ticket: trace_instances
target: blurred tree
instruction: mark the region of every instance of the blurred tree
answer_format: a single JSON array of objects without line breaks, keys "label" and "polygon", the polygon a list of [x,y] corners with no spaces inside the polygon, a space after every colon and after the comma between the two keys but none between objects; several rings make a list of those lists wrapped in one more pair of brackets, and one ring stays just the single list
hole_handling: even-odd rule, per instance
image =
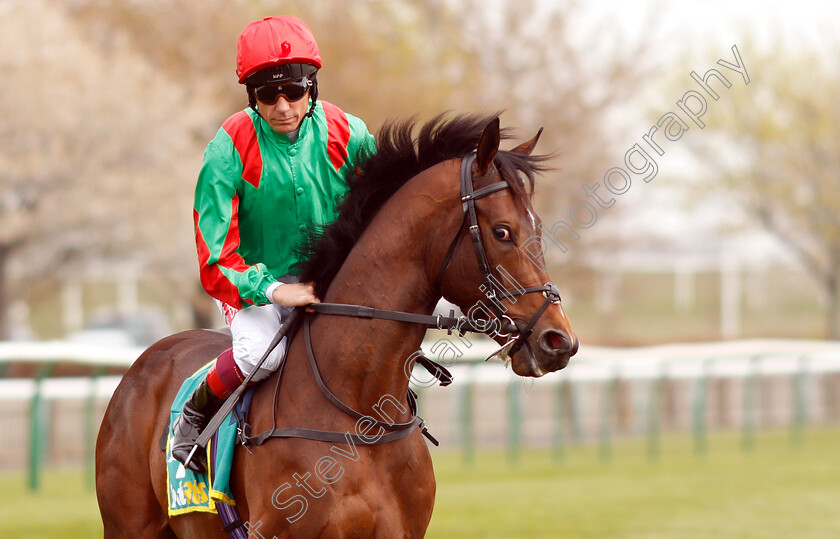
[{"label": "blurred tree", "polygon": [[[642,25],[643,31],[636,37],[629,36],[609,17],[588,17],[582,2],[547,2],[536,0],[500,0],[491,11],[482,0],[462,0],[458,5],[461,31],[453,42],[470,51],[474,60],[465,66],[466,81],[462,86],[461,107],[485,109],[506,109],[506,125],[519,126],[521,138],[531,137],[539,127],[545,127],[537,152],[557,152],[559,171],[538,180],[535,198],[536,207],[548,227],[560,219],[570,223],[569,212],[574,204],[585,197],[582,184],[599,182],[606,171],[622,164],[626,148],[618,147],[626,127],[616,125],[613,114],[630,98],[641,92],[655,60],[654,45],[658,17],[653,11],[647,13]],[[549,265],[568,265],[563,276],[590,280],[590,271],[582,266],[587,251],[613,250],[618,241],[610,226],[602,224],[595,234],[574,245],[568,239],[569,252],[563,253],[555,247],[546,251]],[[597,217],[602,220],[622,218],[620,204]]]},{"label": "blurred tree", "polygon": [[[0,133],[0,292],[0,312],[10,305],[9,277],[21,280],[14,293],[18,297],[33,288],[47,286],[57,295],[62,278],[78,277],[88,271],[113,275],[128,271],[140,273],[153,268],[165,275],[171,267],[192,267],[190,215],[181,208],[189,207],[192,189],[191,171],[200,163],[200,147],[190,143],[189,130],[192,125],[186,113],[173,120],[173,111],[177,111],[182,89],[156,72],[122,43],[114,41],[106,51],[90,44],[89,35],[69,23],[60,8],[53,3],[36,0],[8,4],[3,14],[5,29],[0,35],[0,64],[5,90],[0,106],[3,123]],[[0,317],[0,336],[8,332]]]},{"label": "blurred tree", "polygon": [[410,1],[406,0],[357,0],[353,2],[337,2],[321,0],[210,0],[200,3],[187,0],[115,0],[105,3],[95,0],[77,0],[64,7],[83,29],[91,33],[91,42],[103,48],[122,38],[156,70],[165,74],[189,91],[190,100],[214,104],[207,112],[210,133],[200,133],[201,137],[211,138],[219,123],[233,111],[246,105],[245,91],[235,81],[236,38],[248,22],[270,15],[289,14],[300,16],[312,29],[318,40],[324,67],[319,74],[322,96],[364,119],[373,130],[387,118],[437,113],[449,107],[446,102],[458,83],[448,75],[457,72],[465,53],[445,42],[444,38],[459,22],[445,0]]},{"label": "blurred tree", "polygon": [[[644,76],[639,62],[649,42],[629,44],[615,33],[607,41],[597,32],[589,39],[572,39],[580,9],[576,4],[557,6],[550,2],[500,0],[492,10],[478,0],[358,0],[350,3],[318,0],[144,0],[75,0],[64,2],[9,0],[3,4],[5,29],[0,36],[0,71],[8,83],[2,104],[0,203],[0,309],[8,304],[3,276],[6,267],[35,287],[56,275],[72,275],[92,266],[115,272],[155,272],[171,279],[195,278],[194,248],[192,244],[191,198],[203,148],[225,117],[245,105],[245,94],[234,76],[236,37],[248,21],[283,12],[304,18],[318,37],[324,63],[320,78],[323,97],[365,119],[373,131],[387,118],[432,115],[445,110],[506,110],[505,124],[524,126],[522,137],[530,137],[542,123],[548,125],[541,151],[562,150],[562,182],[541,181],[537,201],[546,220],[567,211],[582,182],[607,170],[608,114],[610,106],[632,93]],[[184,293],[173,285],[170,294]]]},{"label": "blurred tree", "polygon": [[[654,42],[649,31],[634,41],[615,29],[611,20],[589,21],[590,34],[582,35],[580,21],[585,15],[579,2],[552,3],[535,0],[499,0],[490,10],[482,0],[357,0],[349,3],[324,0],[209,0],[200,4],[186,0],[115,0],[105,3],[94,0],[75,0],[68,9],[86,28],[93,27],[102,47],[114,40],[114,34],[125,35],[149,62],[201,96],[213,96],[223,103],[223,115],[244,104],[244,92],[235,83],[235,38],[244,25],[257,18],[282,13],[298,15],[311,26],[319,42],[325,67],[319,75],[324,97],[364,118],[373,130],[388,118],[432,115],[448,109],[481,111],[505,109],[509,124],[522,126],[530,137],[542,125],[548,123],[542,147],[562,150],[564,176],[581,181],[603,174],[612,130],[608,116],[612,107],[636,93],[650,70],[647,58]],[[544,199],[557,203],[549,188]],[[656,27],[652,16],[643,25]]]},{"label": "blurred tree", "polygon": [[840,73],[836,64],[837,48],[833,54],[786,47],[780,42],[771,51],[761,53],[747,46],[740,48],[751,79],[748,87],[737,79],[718,101],[710,102],[706,134],[692,140],[692,147],[714,177],[703,183],[702,189],[715,189],[729,196],[748,217],[778,239],[805,268],[822,290],[825,308],[826,334],[831,340],[840,338],[840,150],[837,143],[840,138]]}]

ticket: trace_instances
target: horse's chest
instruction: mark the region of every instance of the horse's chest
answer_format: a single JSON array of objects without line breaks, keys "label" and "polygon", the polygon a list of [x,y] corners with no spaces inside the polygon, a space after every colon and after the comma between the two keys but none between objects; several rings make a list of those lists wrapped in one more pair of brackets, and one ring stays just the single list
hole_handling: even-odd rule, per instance
[{"label": "horse's chest", "polygon": [[274,475],[271,491],[265,481],[248,489],[249,522],[259,522],[264,537],[305,536],[332,537],[422,537],[428,525],[434,503],[435,481],[428,452],[421,440],[420,455],[413,450],[408,454],[397,455],[391,450],[379,451],[368,447],[356,452],[328,451],[321,455],[310,454],[284,467],[284,473]]}]

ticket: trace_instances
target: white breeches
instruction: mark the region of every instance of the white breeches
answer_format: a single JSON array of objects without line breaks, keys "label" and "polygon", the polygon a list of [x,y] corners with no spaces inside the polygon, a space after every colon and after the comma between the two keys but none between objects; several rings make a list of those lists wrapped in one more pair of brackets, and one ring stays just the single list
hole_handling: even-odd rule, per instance
[{"label": "white breeches", "polygon": [[[253,371],[282,325],[291,313],[292,309],[273,304],[258,306],[248,306],[241,310],[237,310],[216,300],[217,304],[225,317],[231,329],[233,340],[233,351],[234,361],[244,376],[248,376]],[[261,366],[252,380],[259,381],[266,378],[277,369],[287,346],[287,338],[284,337]]]}]

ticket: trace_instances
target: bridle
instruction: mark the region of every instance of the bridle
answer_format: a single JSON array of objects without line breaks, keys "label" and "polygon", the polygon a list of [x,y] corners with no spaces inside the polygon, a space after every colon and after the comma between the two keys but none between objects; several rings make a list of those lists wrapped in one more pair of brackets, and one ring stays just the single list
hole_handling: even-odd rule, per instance
[{"label": "bridle", "polygon": [[[480,289],[488,299],[496,319],[499,330],[495,332],[499,336],[512,338],[501,348],[502,358],[516,352],[526,341],[531,334],[536,323],[551,303],[560,303],[560,293],[553,281],[543,285],[508,290],[502,287],[498,279],[494,278],[483,242],[477,216],[476,200],[510,187],[504,179],[476,190],[473,187],[472,165],[476,157],[476,153],[472,152],[463,158],[460,171],[460,184],[462,208],[462,221],[452,242],[436,279],[435,289],[440,290],[444,274],[450,263],[465,228],[465,225],[469,219],[469,230],[482,279]],[[546,299],[542,305],[522,329],[508,316],[503,311],[498,301],[526,294],[541,292]],[[491,325],[489,319],[486,325]]]},{"label": "bridle", "polygon": [[[489,300],[496,319],[477,324],[465,316],[456,317],[452,309],[448,316],[435,316],[381,309],[356,305],[332,303],[319,303],[308,306],[317,313],[425,324],[430,328],[445,329],[451,332],[454,328],[462,335],[468,331],[510,338],[500,350],[488,358],[498,357],[503,360],[517,351],[526,342],[538,320],[552,303],[560,303],[560,295],[555,283],[549,282],[543,285],[507,290],[501,286],[499,280],[493,277],[481,234],[475,204],[477,200],[511,186],[503,179],[474,191],[472,167],[476,154],[473,150],[463,158],[460,170],[460,187],[462,207],[462,220],[448,250],[436,280],[435,289],[439,291],[446,271],[463,234],[467,221],[483,283],[479,288]],[[541,292],[546,299],[529,321],[521,327],[503,312],[497,301],[536,292]]]}]

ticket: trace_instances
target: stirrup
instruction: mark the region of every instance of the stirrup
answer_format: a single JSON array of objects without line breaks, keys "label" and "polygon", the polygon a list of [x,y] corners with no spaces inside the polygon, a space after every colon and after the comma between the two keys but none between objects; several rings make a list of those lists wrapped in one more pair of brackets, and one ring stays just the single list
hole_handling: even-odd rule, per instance
[{"label": "stirrup", "polygon": [[208,384],[204,378],[185,403],[182,412],[172,424],[172,456],[192,471],[202,474],[206,473],[207,466],[205,453],[196,450],[196,440],[224,401],[213,393]]},{"label": "stirrup", "polygon": [[[206,452],[196,450],[200,449],[196,443],[196,441],[201,432],[203,426],[192,424],[186,419],[182,413],[173,424],[172,438],[170,442],[172,445],[171,452],[173,458],[192,471],[199,474],[207,474]],[[188,428],[188,432],[183,435],[179,434],[182,428]]]}]

